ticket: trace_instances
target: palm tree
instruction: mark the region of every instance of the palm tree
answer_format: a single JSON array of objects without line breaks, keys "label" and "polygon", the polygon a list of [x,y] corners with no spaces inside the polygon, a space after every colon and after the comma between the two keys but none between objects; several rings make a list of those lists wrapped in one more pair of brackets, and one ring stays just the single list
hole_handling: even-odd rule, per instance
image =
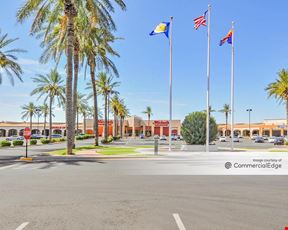
[{"label": "palm tree", "polygon": [[[52,107],[56,99],[59,107],[64,105],[65,97],[65,89],[64,82],[62,78],[56,70],[51,70],[50,74],[44,75],[40,74],[33,78],[33,82],[37,84],[37,87],[31,92],[31,96],[34,95],[38,94],[39,96],[37,100],[44,96],[45,96],[44,101],[45,104],[49,99],[49,139],[51,139],[52,129]],[[67,127],[66,125],[66,129],[67,131]],[[67,108],[67,103],[66,106]]]},{"label": "palm tree", "polygon": [[76,107],[77,105],[76,118],[76,132],[78,135],[79,125],[79,114],[80,112],[83,116],[84,120],[83,124],[84,128],[84,134],[86,131],[86,120],[85,122],[86,117],[86,113],[88,106],[88,102],[86,98],[86,95],[79,93],[77,95],[77,102]]},{"label": "palm tree", "polygon": [[98,75],[97,84],[99,88],[99,94],[103,95],[104,99],[104,138],[107,139],[108,137],[108,122],[107,118],[108,112],[108,97],[109,93],[111,95],[118,94],[118,92],[114,89],[119,86],[120,83],[118,82],[114,82],[112,76],[108,76],[107,73],[103,72],[100,72]]},{"label": "palm tree", "polygon": [[23,72],[20,66],[17,62],[17,57],[14,55],[17,53],[25,52],[24,50],[20,49],[15,49],[3,50],[9,45],[17,40],[18,40],[18,38],[14,39],[9,39],[7,34],[2,35],[0,29],[0,85],[2,82],[2,74],[1,72],[3,69],[9,78],[12,85],[14,85],[14,76],[16,76],[21,82],[22,80],[21,76]]},{"label": "palm tree", "polygon": [[22,106],[22,119],[24,120],[29,119],[30,121],[30,129],[32,132],[32,123],[33,118],[36,114],[37,113],[36,110],[37,107],[35,106],[33,102],[30,102],[29,104]]},{"label": "palm tree", "polygon": [[111,100],[110,104],[111,104],[112,111],[114,116],[114,120],[113,125],[114,125],[113,130],[113,136],[117,136],[119,132],[118,131],[118,123],[119,111],[119,107],[120,107],[122,102],[124,101],[122,100],[117,96],[119,95],[114,95],[114,96]]},{"label": "palm tree", "polygon": [[46,129],[47,117],[49,114],[49,107],[46,102],[45,104],[44,102],[44,105],[40,106],[41,113],[43,116],[44,120],[43,124],[44,122],[44,136],[46,136]]},{"label": "palm tree", "polygon": [[224,104],[223,109],[219,110],[219,112],[221,112],[225,114],[226,127],[225,136],[227,135],[228,120],[229,112],[230,114],[231,110],[229,104]]},{"label": "palm tree", "polygon": [[283,69],[279,72],[278,73],[278,79],[276,79],[276,81],[269,84],[265,89],[267,91],[268,95],[268,97],[273,97],[281,103],[284,103],[286,107],[286,118],[287,130],[288,128],[288,70],[284,69]]},{"label": "palm tree", "polygon": [[128,110],[126,105],[125,105],[123,100],[121,100],[119,105],[118,106],[118,112],[120,119],[120,135],[122,139],[123,135],[123,124],[125,117],[129,116],[129,110]]},{"label": "palm tree", "polygon": [[143,113],[147,115],[148,119],[148,127],[150,125],[150,121],[152,114],[153,116],[152,109],[150,106],[147,106],[144,112],[143,110]]}]

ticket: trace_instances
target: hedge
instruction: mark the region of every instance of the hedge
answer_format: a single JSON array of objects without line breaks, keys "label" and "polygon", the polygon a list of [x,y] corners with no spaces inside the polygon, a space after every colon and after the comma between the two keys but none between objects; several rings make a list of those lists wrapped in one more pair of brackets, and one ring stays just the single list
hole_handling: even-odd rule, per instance
[{"label": "hedge", "polygon": [[37,145],[37,140],[35,139],[31,139],[30,141],[30,145]]},{"label": "hedge", "polygon": [[1,147],[5,147],[9,146],[10,147],[11,146],[11,142],[10,141],[2,140],[4,141],[0,142]]},{"label": "hedge", "polygon": [[39,140],[41,141],[40,142],[43,144],[49,144],[50,142],[50,140],[48,139],[43,138]]},{"label": "hedge", "polygon": [[14,140],[13,143],[14,146],[23,146],[24,142],[23,140]]}]

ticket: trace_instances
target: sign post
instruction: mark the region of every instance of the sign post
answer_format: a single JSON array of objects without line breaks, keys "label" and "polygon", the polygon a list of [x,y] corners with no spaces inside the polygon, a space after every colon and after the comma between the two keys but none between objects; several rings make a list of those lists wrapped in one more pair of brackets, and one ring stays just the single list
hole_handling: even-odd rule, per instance
[{"label": "sign post", "polygon": [[26,127],[24,130],[23,135],[26,141],[26,158],[28,158],[28,141],[30,140],[31,136],[31,131],[29,127]]}]

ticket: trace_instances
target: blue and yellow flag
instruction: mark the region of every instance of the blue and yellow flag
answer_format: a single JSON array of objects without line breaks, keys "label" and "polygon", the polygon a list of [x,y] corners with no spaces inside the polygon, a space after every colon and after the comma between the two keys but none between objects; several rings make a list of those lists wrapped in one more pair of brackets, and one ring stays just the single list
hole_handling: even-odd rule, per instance
[{"label": "blue and yellow flag", "polygon": [[168,22],[163,22],[158,25],[157,26],[150,34],[151,36],[154,35],[155,35],[159,34],[164,33],[168,39],[169,37],[169,29],[170,23]]}]

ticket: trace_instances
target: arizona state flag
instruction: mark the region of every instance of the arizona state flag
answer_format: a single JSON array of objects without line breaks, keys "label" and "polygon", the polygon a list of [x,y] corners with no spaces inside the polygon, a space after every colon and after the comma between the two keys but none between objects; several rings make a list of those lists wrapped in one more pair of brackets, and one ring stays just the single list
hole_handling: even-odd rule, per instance
[{"label": "arizona state flag", "polygon": [[224,37],[221,41],[220,39],[220,44],[218,45],[222,46],[226,41],[230,44],[232,44],[232,42],[233,30],[231,29],[228,33],[226,37]]}]

